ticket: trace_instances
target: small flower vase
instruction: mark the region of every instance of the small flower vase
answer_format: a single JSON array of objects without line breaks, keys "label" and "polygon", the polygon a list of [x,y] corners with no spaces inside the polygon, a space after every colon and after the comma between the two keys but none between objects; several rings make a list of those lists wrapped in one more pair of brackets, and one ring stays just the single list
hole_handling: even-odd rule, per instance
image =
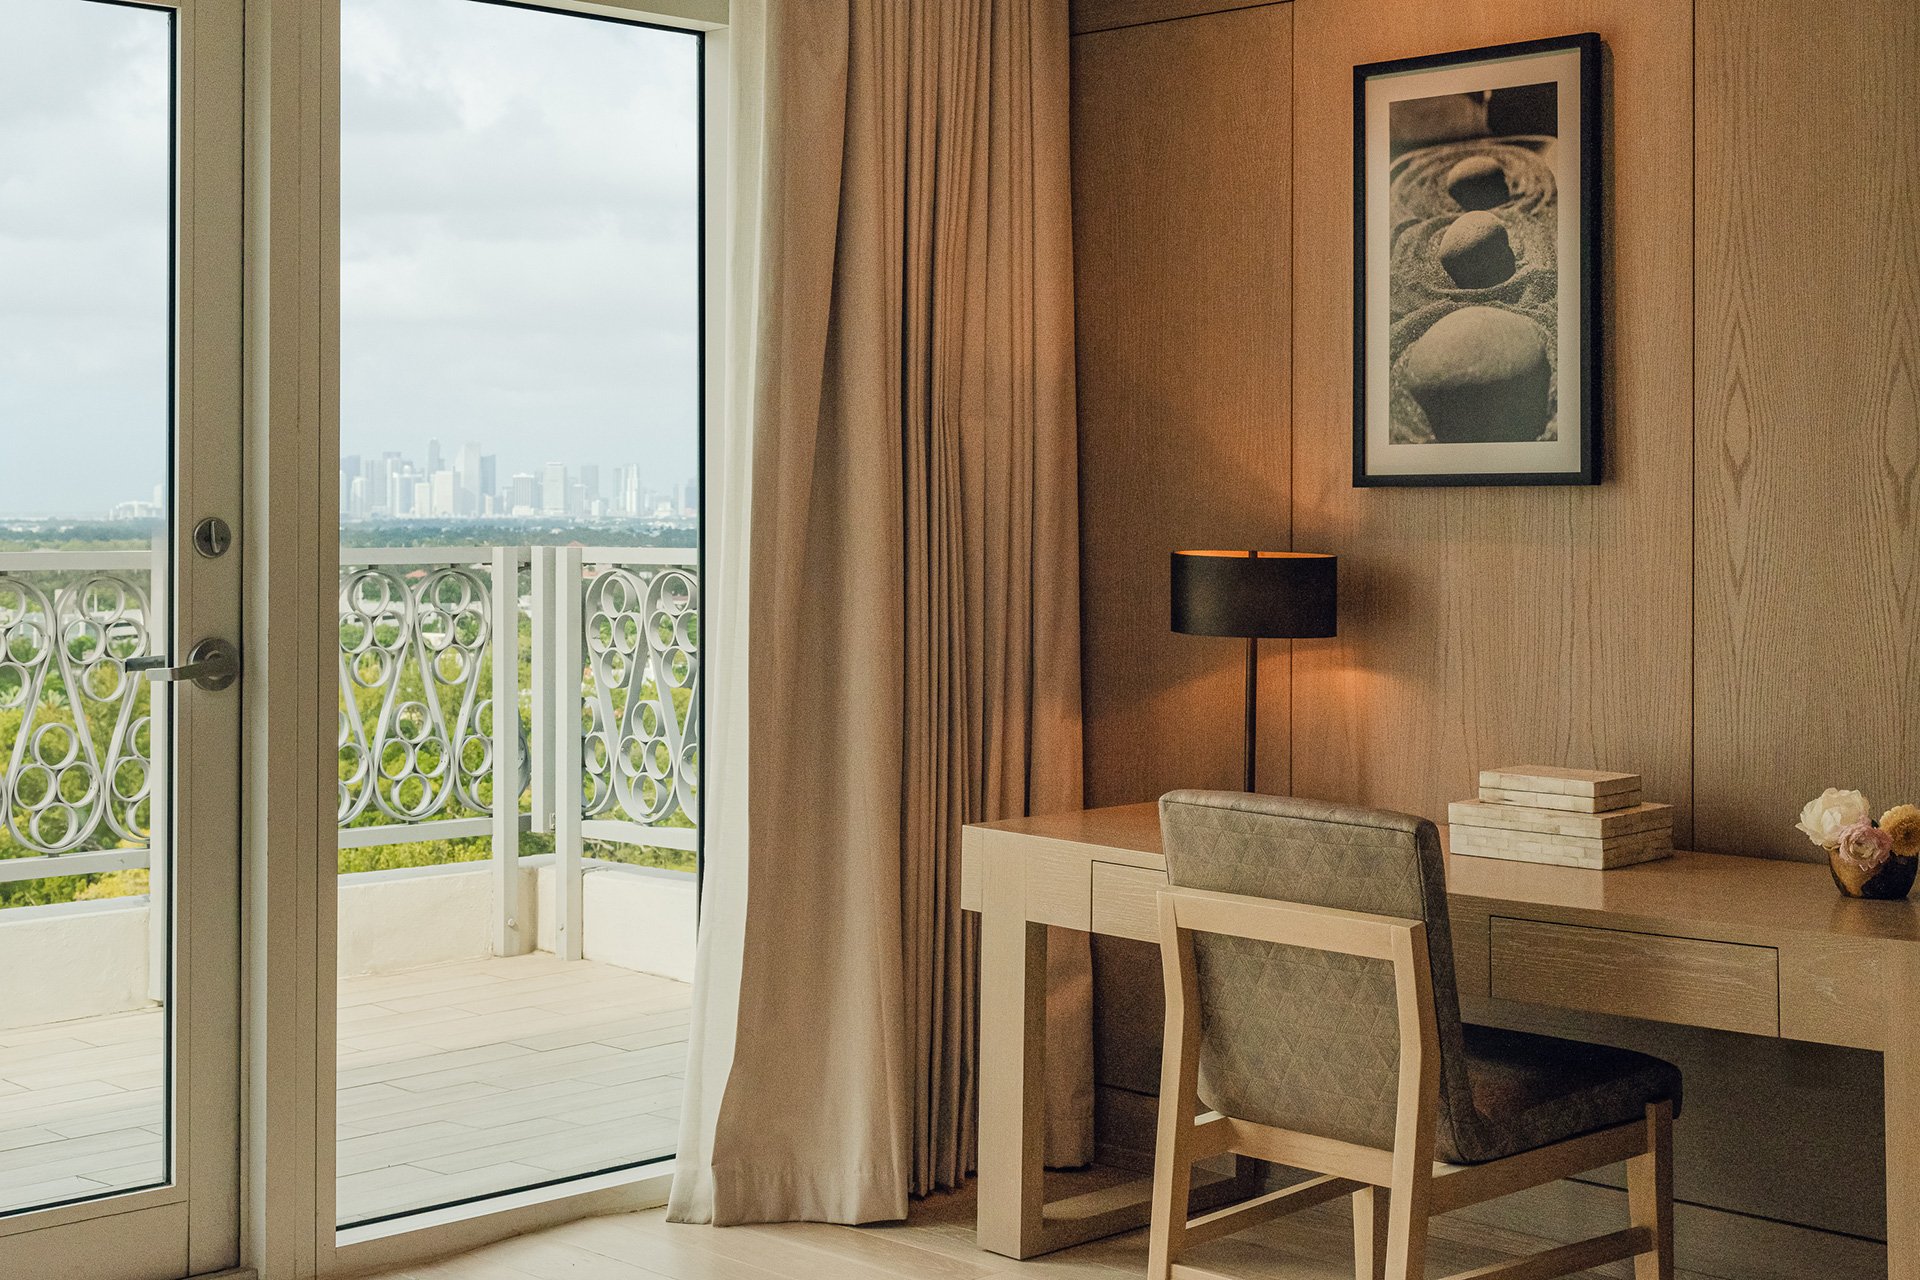
[{"label": "small flower vase", "polygon": [[1852,861],[1841,856],[1837,845],[1828,845],[1826,850],[1830,872],[1836,886],[1845,897],[1875,900],[1901,900],[1906,898],[1912,889],[1920,866],[1920,857],[1903,857],[1893,853],[1875,869],[1865,870]]}]

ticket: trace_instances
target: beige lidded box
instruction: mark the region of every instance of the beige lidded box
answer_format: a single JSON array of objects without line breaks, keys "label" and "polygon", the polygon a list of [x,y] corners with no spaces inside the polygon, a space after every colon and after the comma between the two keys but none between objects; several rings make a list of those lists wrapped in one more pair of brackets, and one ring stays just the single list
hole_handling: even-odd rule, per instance
[{"label": "beige lidded box", "polygon": [[1628,836],[1654,830],[1672,830],[1672,808],[1667,804],[1644,803],[1621,809],[1598,813],[1575,812],[1473,800],[1452,802],[1448,809],[1451,824],[1509,830],[1545,835],[1596,839]]},{"label": "beige lidded box", "polygon": [[1576,812],[1596,813],[1631,807],[1640,803],[1641,779],[1639,774],[1525,765],[1483,770],[1479,778],[1480,800]]},{"label": "beige lidded box", "polygon": [[1481,772],[1479,799],[1456,802],[1449,806],[1450,848],[1455,854],[1603,869],[1653,860],[1671,855],[1672,810],[1669,805],[1641,802],[1641,778],[1637,774],[1540,766],[1513,766]]},{"label": "beige lidded box", "polygon": [[1605,796],[1585,796],[1560,793],[1541,793],[1483,786],[1479,787],[1479,799],[1491,803],[1539,808],[1565,812],[1597,814],[1634,806],[1641,802],[1641,793],[1637,791]]}]

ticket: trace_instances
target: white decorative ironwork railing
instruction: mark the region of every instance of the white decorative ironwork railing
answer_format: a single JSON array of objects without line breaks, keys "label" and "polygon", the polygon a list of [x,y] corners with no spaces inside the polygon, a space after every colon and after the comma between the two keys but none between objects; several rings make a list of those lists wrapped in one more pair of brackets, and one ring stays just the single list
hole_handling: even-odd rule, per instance
[{"label": "white decorative ironwork railing", "polygon": [[343,548],[339,610],[339,782],[337,809],[343,847],[360,847],[439,836],[504,835],[508,829],[491,822],[497,797],[507,796],[506,812],[518,814],[519,781],[528,775],[528,734],[519,714],[518,634],[523,608],[538,609],[539,601],[522,601],[519,580],[526,553],[519,548]]},{"label": "white decorative ironwork railing", "polygon": [[159,735],[146,682],[126,670],[126,661],[154,651],[154,613],[150,598],[156,560],[148,551],[0,553],[0,836],[18,855],[0,860],[0,881],[129,869],[146,865],[157,795],[153,746]]},{"label": "white decorative ironwork railing", "polygon": [[581,695],[585,708],[582,819],[624,825],[623,833],[689,849],[692,843],[669,839],[675,817],[691,821],[697,810],[700,689],[698,657],[698,585],[693,553],[666,563],[657,552],[644,557],[621,549],[567,548],[561,577],[569,592],[562,606],[564,618],[580,617],[585,659]]},{"label": "white decorative ironwork railing", "polygon": [[700,596],[696,552],[651,549],[570,546],[551,550],[558,620],[556,698],[565,715],[578,714],[580,731],[557,735],[556,777],[575,780],[556,808],[556,955],[575,960],[582,954],[582,861],[586,839],[693,851],[699,849],[697,824],[701,704],[699,649]]},{"label": "white decorative ironwork railing", "polygon": [[[700,703],[699,580],[695,553],[654,547],[342,547],[339,605],[338,815],[342,848],[491,835],[505,904],[522,830],[553,832],[559,861],[562,935],[578,951],[579,867],[587,840],[697,850]],[[128,659],[161,650],[165,562],[144,551],[0,553],[0,839],[0,882],[144,867],[164,790],[153,745],[164,740],[164,702],[124,669]],[[504,905],[498,945],[525,950],[511,905]]]}]

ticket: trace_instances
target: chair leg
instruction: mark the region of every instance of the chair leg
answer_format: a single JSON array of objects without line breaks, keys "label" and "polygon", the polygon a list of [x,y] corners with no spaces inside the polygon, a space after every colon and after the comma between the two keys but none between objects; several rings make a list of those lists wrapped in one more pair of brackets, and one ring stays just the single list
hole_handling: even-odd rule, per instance
[{"label": "chair leg", "polygon": [[1394,1186],[1388,1199],[1385,1280],[1423,1280],[1428,1233],[1428,1173],[1422,1169],[1405,1185]]},{"label": "chair leg", "polygon": [[1627,1165],[1631,1225],[1649,1227],[1654,1239],[1653,1251],[1635,1257],[1635,1280],[1673,1280],[1675,1263],[1673,1237],[1672,1105],[1670,1101],[1650,1105],[1647,1109],[1648,1148],[1644,1154],[1630,1158]]},{"label": "chair leg", "polygon": [[1385,1280],[1387,1257],[1389,1192],[1386,1188],[1368,1187],[1352,1194],[1355,1268],[1356,1280]]},{"label": "chair leg", "polygon": [[1180,1090],[1163,1088],[1150,1210],[1149,1260],[1147,1274],[1150,1280],[1170,1280],[1172,1266],[1180,1253],[1187,1222],[1193,1165],[1187,1139],[1193,1127],[1192,1103],[1183,1104]]}]

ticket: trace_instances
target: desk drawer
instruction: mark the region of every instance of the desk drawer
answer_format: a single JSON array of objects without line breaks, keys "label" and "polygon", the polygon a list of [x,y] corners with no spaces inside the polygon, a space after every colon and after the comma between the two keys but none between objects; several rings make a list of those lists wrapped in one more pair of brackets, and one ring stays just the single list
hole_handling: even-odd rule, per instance
[{"label": "desk drawer", "polygon": [[1096,861],[1092,867],[1091,923],[1094,932],[1159,943],[1158,892],[1169,884],[1166,872],[1118,864]]},{"label": "desk drawer", "polygon": [[1491,921],[1490,993],[1494,998],[1770,1036],[1779,1035],[1778,953],[1774,948],[1622,931],[1494,916]]}]

